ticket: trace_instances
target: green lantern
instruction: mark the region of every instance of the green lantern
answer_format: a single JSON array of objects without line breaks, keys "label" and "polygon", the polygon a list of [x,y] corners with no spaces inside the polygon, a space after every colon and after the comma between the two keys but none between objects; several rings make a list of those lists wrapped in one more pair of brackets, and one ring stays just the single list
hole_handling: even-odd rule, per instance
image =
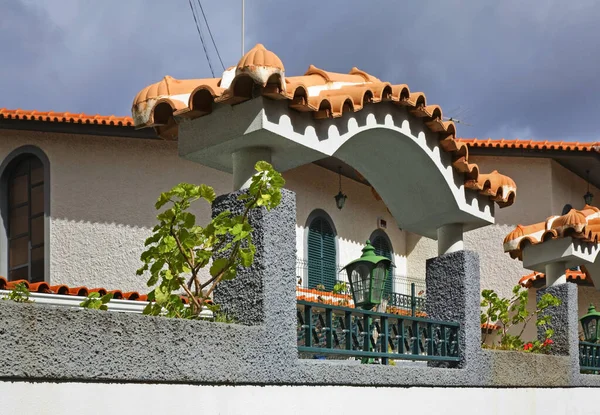
[{"label": "green lantern", "polygon": [[584,333],[585,341],[589,342],[596,343],[600,337],[600,312],[597,312],[593,304],[590,304],[587,314],[580,318],[580,320]]},{"label": "green lantern", "polygon": [[351,262],[343,268],[347,273],[350,286],[354,301],[356,307],[360,307],[368,310],[381,303],[386,280],[388,276],[388,271],[392,265],[391,260],[385,257],[376,255],[375,250],[368,239],[365,246],[362,250],[362,256],[358,259]]}]

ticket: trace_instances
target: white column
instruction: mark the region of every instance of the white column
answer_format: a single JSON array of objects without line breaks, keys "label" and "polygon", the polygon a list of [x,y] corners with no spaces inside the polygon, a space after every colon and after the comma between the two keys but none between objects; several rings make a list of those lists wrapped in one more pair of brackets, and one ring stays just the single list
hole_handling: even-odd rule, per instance
[{"label": "white column", "polygon": [[463,223],[454,223],[445,225],[437,229],[438,243],[438,256],[462,250],[464,250],[463,235]]},{"label": "white column", "polygon": [[548,287],[561,284],[566,283],[566,262],[553,262],[545,264],[546,287]]},{"label": "white column", "polygon": [[265,161],[271,163],[271,150],[267,148],[248,147],[237,151],[232,154],[233,168],[233,190],[235,191],[248,188],[251,182],[251,178],[256,172],[254,168],[257,161]]}]

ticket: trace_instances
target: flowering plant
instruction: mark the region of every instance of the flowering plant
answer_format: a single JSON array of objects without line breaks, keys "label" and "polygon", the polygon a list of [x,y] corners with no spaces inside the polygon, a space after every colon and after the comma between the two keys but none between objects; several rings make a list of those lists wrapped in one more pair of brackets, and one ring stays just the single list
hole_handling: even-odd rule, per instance
[{"label": "flowering plant", "polygon": [[[553,343],[551,338],[555,331],[551,328],[551,315],[542,312],[548,308],[561,305],[561,300],[549,293],[543,294],[538,301],[534,312],[528,312],[527,307],[528,292],[518,285],[512,289],[513,298],[502,298],[492,290],[483,290],[481,305],[484,309],[481,315],[481,323],[489,326],[491,322],[499,327],[497,334],[501,336],[498,344],[492,347],[505,350],[522,350],[535,353],[548,353]],[[538,340],[525,344],[521,338],[529,321],[536,317],[535,325],[544,329],[544,338],[542,342]],[[509,328],[516,325],[522,325],[520,331],[515,334],[509,333]],[[482,347],[486,347],[487,329],[482,339]]]},{"label": "flowering plant", "polygon": [[523,345],[523,351],[533,353],[539,353],[548,354],[554,342],[551,338],[547,338],[542,342],[538,340],[533,342],[529,342]]}]

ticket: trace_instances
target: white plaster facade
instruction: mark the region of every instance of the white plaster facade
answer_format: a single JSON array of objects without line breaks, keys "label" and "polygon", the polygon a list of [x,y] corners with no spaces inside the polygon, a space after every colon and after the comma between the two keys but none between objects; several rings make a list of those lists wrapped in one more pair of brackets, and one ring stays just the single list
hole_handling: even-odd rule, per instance
[{"label": "white plaster facade", "polygon": [[[551,159],[545,158],[504,157],[472,156],[472,160],[484,170],[496,169],[514,179],[518,187],[518,195],[513,206],[495,211],[495,224],[465,233],[465,249],[476,251],[480,255],[481,278],[481,289],[494,289],[501,296],[509,297],[513,288],[522,276],[532,272],[524,268],[521,261],[511,259],[509,255],[503,252],[502,243],[505,237],[509,233],[519,224],[529,224],[542,221],[550,216],[560,214],[565,204],[570,204],[575,208],[581,208],[583,204],[583,196],[587,189],[587,182]],[[425,260],[437,255],[437,243],[433,240],[409,233],[407,239],[408,275],[419,279],[425,275]],[[590,301],[600,304],[600,293],[592,287],[580,287],[579,311],[581,316],[585,314]],[[535,334],[535,325],[531,322],[524,334],[524,338],[533,338]],[[536,289],[530,289],[529,310],[533,309]],[[594,194],[600,196],[599,190],[592,186],[589,190]]]},{"label": "white plaster facade", "polygon": [[[50,254],[50,283],[55,284],[80,285],[146,292],[145,279],[135,275],[144,241],[155,222],[154,202],[160,193],[183,181],[210,184],[219,195],[232,190],[232,175],[178,157],[177,142],[169,141],[9,130],[0,130],[0,162],[14,150],[24,145],[38,146],[48,157],[51,171]],[[338,192],[338,175],[314,164],[307,164],[284,172],[288,188],[297,193],[297,250],[299,258],[305,258],[307,219],[313,210],[322,209],[330,216],[337,232],[337,264],[342,265],[359,256],[364,242],[377,228],[379,217],[387,222],[386,233],[392,243],[396,276],[424,280],[426,260],[437,255],[436,241],[401,230],[383,202],[376,200],[369,187],[344,177],[341,185],[349,198],[343,210],[337,210],[333,196]],[[528,273],[519,261],[511,259],[502,249],[503,238],[519,223],[533,223],[560,212],[567,202],[578,208],[586,189],[586,182],[550,159],[542,158],[498,157],[479,156],[471,158],[485,171],[500,170],[518,183],[518,197],[514,205],[505,209],[496,209],[496,224],[465,233],[465,248],[479,252],[481,262],[481,288],[491,288],[507,297],[520,277]],[[199,222],[207,222],[210,217],[210,206],[200,203],[195,211]],[[580,297],[580,313],[584,313],[593,297],[593,292]],[[592,187],[591,192],[600,195],[598,189]]]},{"label": "white plaster facade", "polygon": [[[213,186],[219,195],[231,191],[232,175],[179,158],[176,143],[167,141],[9,130],[0,130],[0,162],[16,149],[24,145],[35,145],[46,154],[50,163],[50,283],[147,292],[144,278],[135,275],[144,246],[144,240],[150,235],[156,216],[154,204],[159,194],[180,182],[205,183]],[[395,253],[396,275],[406,276],[405,237],[381,201],[376,201],[369,187],[345,178],[342,184],[349,201],[341,212],[336,208],[333,196],[337,193],[338,175],[317,165],[309,164],[284,173],[288,188],[296,192],[298,208],[297,234],[298,258],[304,258],[306,223],[309,214],[316,208],[326,211],[332,219],[338,233],[337,240],[338,264],[344,264],[357,257],[365,241],[377,227],[377,217],[387,220],[387,232]],[[195,213],[200,224],[210,220],[210,206],[199,201]]]}]

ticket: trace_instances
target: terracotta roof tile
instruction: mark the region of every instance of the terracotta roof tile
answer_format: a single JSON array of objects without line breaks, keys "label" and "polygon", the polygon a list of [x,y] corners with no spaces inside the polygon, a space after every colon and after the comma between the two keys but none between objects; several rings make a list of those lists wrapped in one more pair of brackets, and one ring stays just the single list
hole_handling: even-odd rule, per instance
[{"label": "terracotta roof tile", "polygon": [[[134,291],[130,292],[123,292],[120,290],[108,290],[105,288],[89,288],[82,286],[76,287],[72,287],[65,285],[53,285],[51,286],[45,282],[31,283],[26,280],[7,281],[4,277],[0,277],[0,290],[12,290],[18,284],[23,282],[30,292],[44,293],[71,296],[79,296],[86,297],[93,292],[97,292],[101,295],[112,293],[114,299],[130,300],[135,301],[147,301],[147,295],[138,293]],[[181,298],[186,301],[185,297]]]},{"label": "terracotta roof tile", "polygon": [[[534,272],[524,276],[519,280],[519,284],[526,288],[536,287],[534,288],[542,287],[545,283],[545,274],[538,272]],[[566,276],[567,280],[574,282],[580,285],[594,285],[591,279],[584,270],[579,271],[577,270],[572,270],[568,269],[566,272]]]},{"label": "terracotta roof tile", "polygon": [[329,72],[311,65],[303,76],[285,77],[284,66],[279,58],[259,44],[242,57],[236,67],[228,68],[221,78],[178,80],[167,76],[157,83],[147,86],[138,93],[132,104],[132,113],[136,128],[153,127],[163,139],[177,139],[178,127],[174,117],[197,118],[211,113],[215,105],[222,104],[234,105],[251,99],[259,94],[267,98],[287,101],[289,107],[296,111],[312,113],[314,119],[337,118],[349,113],[360,111],[368,103],[390,102],[408,109],[411,114],[422,119],[429,129],[438,134],[442,148],[453,155],[453,167],[465,176],[465,184],[468,189],[478,191],[494,200],[502,207],[512,205],[516,194],[516,185],[511,179],[496,172],[480,176],[478,165],[468,162],[468,145],[456,139],[456,127],[452,121],[443,121],[442,109],[437,105],[428,105],[424,94],[420,92],[411,92],[406,84],[392,85],[354,67],[348,74]]},{"label": "terracotta roof tile", "polygon": [[512,139],[514,140],[496,139],[456,138],[458,141],[471,147],[486,148],[503,148],[545,150],[579,151],[588,152],[594,151],[600,153],[600,141],[592,142],[555,141],[544,141]]},{"label": "terracotta roof tile", "polygon": [[571,209],[567,214],[560,216],[553,216],[542,222],[527,226],[519,225],[504,238],[504,250],[510,254],[512,258],[522,259],[522,249],[527,244],[537,244],[550,239],[556,239],[566,237],[571,237],[595,244],[600,243],[600,209],[593,206],[587,205],[581,210]]},{"label": "terracotta roof tile", "polygon": [[5,119],[26,120],[65,123],[86,124],[91,124],[117,126],[134,126],[132,117],[118,117],[113,115],[107,116],[97,115],[90,115],[82,113],[56,112],[51,111],[47,112],[43,112],[32,110],[23,110],[19,109],[13,110],[5,108],[0,108],[0,120]]},{"label": "terracotta roof tile", "polygon": [[484,330],[492,331],[497,330],[501,328],[501,326],[493,323],[487,323],[487,322],[481,324],[481,329]]}]

